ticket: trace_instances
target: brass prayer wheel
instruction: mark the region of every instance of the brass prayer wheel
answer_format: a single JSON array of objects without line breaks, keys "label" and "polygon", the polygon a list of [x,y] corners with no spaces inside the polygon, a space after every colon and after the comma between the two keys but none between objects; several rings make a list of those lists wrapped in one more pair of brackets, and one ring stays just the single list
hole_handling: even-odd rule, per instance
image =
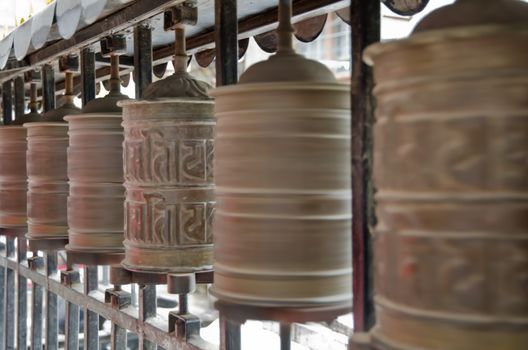
[{"label": "brass prayer wheel", "polygon": [[18,118],[10,125],[0,127],[0,227],[5,228],[23,228],[27,226],[27,196],[28,184],[26,162],[27,136],[26,128],[22,124],[37,122],[41,119],[41,115],[37,112],[36,93],[36,84],[32,81],[31,88],[30,113]]},{"label": "brass prayer wheel", "polygon": [[215,220],[215,276],[212,292],[222,302],[258,307],[287,308],[334,308],[346,314],[351,304],[351,239],[350,136],[350,87],[337,83],[332,73],[323,65],[296,54],[292,49],[291,2],[282,0],[279,7],[280,20],[278,53],[268,60],[250,67],[242,76],[238,85],[218,88],[211,93],[216,99],[217,132],[215,158],[215,169],[217,208]]},{"label": "brass prayer wheel", "polygon": [[171,76],[147,86],[142,100],[119,102],[123,109],[123,124],[125,132],[124,158],[126,196],[125,209],[125,259],[121,264],[128,270],[143,272],[168,273],[191,272],[212,269],[213,262],[212,239],[212,221],[215,208],[213,174],[214,134],[215,130],[214,103],[207,93],[208,85],[191,77],[186,71],[187,61],[183,23],[176,28],[176,40],[175,73]]},{"label": "brass prayer wheel", "polygon": [[123,255],[123,204],[124,200],[122,146],[124,138],[123,134],[121,109],[116,103],[129,97],[120,93],[119,62],[117,54],[123,51],[126,45],[125,37],[117,35],[103,39],[101,46],[103,54],[109,53],[111,64],[110,93],[104,97],[90,101],[82,110],[82,114],[66,116],[69,125],[68,170],[69,186],[68,209],[69,242],[66,248],[69,262],[90,265],[112,265],[121,263]]},{"label": "brass prayer wheel", "polygon": [[[68,241],[67,200],[69,190],[67,170],[68,125],[63,119],[65,115],[79,113],[80,109],[73,104],[73,72],[67,70],[65,77],[66,86],[63,106],[44,113],[42,122],[23,124],[27,129],[27,138],[28,142],[27,157],[28,189],[27,197],[28,203],[27,213],[28,217],[28,232],[26,236],[29,241],[29,248],[35,250],[52,250],[63,249]],[[78,57],[61,58],[61,63],[65,61],[78,65]]]},{"label": "brass prayer wheel", "polygon": [[365,53],[366,61],[374,65],[377,105],[375,133],[374,176],[378,192],[376,197],[378,220],[375,236],[376,325],[372,332],[374,349],[525,350],[528,345],[528,296],[527,292],[528,250],[528,82],[528,4],[511,0],[460,0],[453,5],[440,9],[421,22],[410,38],[390,43],[372,45]]}]

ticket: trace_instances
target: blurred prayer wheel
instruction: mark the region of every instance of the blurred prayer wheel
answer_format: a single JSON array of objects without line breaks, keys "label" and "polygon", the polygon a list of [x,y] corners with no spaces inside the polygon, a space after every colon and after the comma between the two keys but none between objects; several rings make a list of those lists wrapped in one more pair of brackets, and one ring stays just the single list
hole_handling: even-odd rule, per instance
[{"label": "blurred prayer wheel", "polygon": [[377,324],[372,333],[374,349],[524,350],[528,345],[528,158],[528,4],[511,0],[460,0],[454,4],[436,11],[419,24],[415,33],[408,39],[385,44],[376,44],[366,50],[365,58],[375,67],[377,114],[375,133],[374,175],[377,192],[378,224],[376,228],[375,253]]},{"label": "blurred prayer wheel", "polygon": [[110,55],[111,64],[110,93],[104,97],[90,101],[82,110],[82,114],[66,116],[69,125],[68,174],[70,188],[68,204],[69,243],[66,247],[69,262],[90,265],[108,265],[119,264],[123,256],[123,208],[124,196],[122,151],[123,135],[121,109],[116,103],[129,97],[120,93],[119,61],[117,54],[123,52],[126,44],[124,36],[116,35],[101,41],[102,53]]},{"label": "blurred prayer wheel", "polygon": [[181,22],[176,28],[176,40],[175,73],[170,77],[152,84],[146,89],[142,101],[122,101],[125,136],[124,157],[126,197],[125,210],[125,259],[122,264],[127,270],[163,273],[172,272],[191,272],[212,269],[213,262],[212,239],[212,222],[215,204],[212,166],[214,147],[214,102],[207,94],[208,84],[193,79],[186,71],[187,61],[183,23]]},{"label": "blurred prayer wheel", "polygon": [[40,121],[41,115],[37,112],[36,91],[36,85],[33,81],[31,84],[31,98],[29,106],[31,111],[18,120],[18,118],[10,125],[0,127],[0,227],[5,228],[23,228],[27,226],[27,197],[28,183],[26,165],[27,133],[25,128],[21,125],[25,123],[31,123]]},{"label": "blurred prayer wheel", "polygon": [[217,134],[215,157],[215,169],[217,208],[215,219],[215,276],[212,292],[221,302],[260,307],[301,308],[334,308],[337,314],[348,312],[351,304],[351,234],[350,141],[350,87],[337,83],[332,73],[320,63],[306,59],[292,50],[291,1],[281,1],[279,8],[279,51],[268,60],[250,67],[242,76],[238,85],[218,88],[211,93],[216,99]]},{"label": "blurred prayer wheel", "polygon": [[68,124],[63,120],[64,116],[81,112],[73,103],[73,71],[78,63],[78,57],[69,57],[61,58],[61,62],[67,61],[71,65],[70,70],[65,72],[65,86],[64,103],[61,107],[44,113],[42,122],[23,124],[27,128],[28,138],[27,160],[28,188],[27,198],[28,202],[28,232],[26,236],[29,241],[29,247],[33,250],[54,250],[63,249],[68,241],[67,200],[69,190],[67,170]]}]

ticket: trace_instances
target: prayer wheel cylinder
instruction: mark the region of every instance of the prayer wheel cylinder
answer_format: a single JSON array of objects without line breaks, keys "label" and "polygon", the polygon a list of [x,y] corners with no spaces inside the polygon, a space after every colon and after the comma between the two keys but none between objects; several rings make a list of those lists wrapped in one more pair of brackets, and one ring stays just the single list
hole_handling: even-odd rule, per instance
[{"label": "prayer wheel cylinder", "polygon": [[366,50],[366,61],[374,65],[377,105],[375,130],[374,179],[378,190],[376,198],[378,222],[375,235],[376,325],[371,335],[375,349],[523,350],[528,346],[528,296],[527,292],[528,250],[528,69],[528,4],[505,0],[496,1],[464,0],[435,12],[422,22],[410,38],[392,43],[376,44]]},{"label": "prayer wheel cylinder", "polygon": [[217,88],[211,94],[215,97],[217,124],[215,169],[217,208],[215,220],[215,277],[212,292],[221,302],[260,307],[303,308],[331,308],[347,310],[351,303],[351,224],[350,151],[350,87],[337,83],[332,73],[324,65],[295,54],[291,47],[291,24],[283,23],[278,28],[290,27],[286,34],[279,29],[279,52],[268,60],[250,67],[242,76],[238,85]]},{"label": "prayer wheel cylinder", "polygon": [[12,125],[0,126],[0,228],[17,228],[24,229],[27,225],[27,198],[28,184],[26,162],[27,136],[27,131],[23,124],[26,123],[32,123],[40,121],[42,116],[37,111],[36,95],[37,91],[36,84],[31,81],[30,88],[30,113],[24,115],[14,120]]},{"label": "prayer wheel cylinder", "polygon": [[68,238],[67,227],[67,208],[66,204],[69,189],[67,179],[67,160],[66,151],[68,146],[67,123],[38,122],[26,124],[28,145],[27,158],[28,190],[27,194],[28,206],[27,210],[28,220],[28,229],[27,238],[31,241],[40,241],[52,245],[56,242],[63,247]]},{"label": "prayer wheel cylinder", "polygon": [[67,206],[69,231],[68,232],[69,242],[66,247],[68,262],[89,265],[119,265],[123,257],[124,216],[123,155],[123,145],[124,137],[122,125],[122,109],[118,106],[118,102],[129,98],[120,92],[119,55],[125,52],[126,46],[125,36],[119,35],[112,35],[101,40],[101,52],[110,59],[109,92],[106,96],[89,101],[83,108],[80,114],[64,117],[69,126],[69,146],[67,151],[68,163],[68,177],[70,186]]},{"label": "prayer wheel cylinder", "polygon": [[129,270],[152,272],[188,272],[212,269],[213,258],[212,245],[212,222],[215,204],[212,166],[214,147],[214,104],[212,100],[200,100],[168,98],[152,101],[122,101],[125,136],[124,157],[126,197],[125,208],[125,259],[122,265]]},{"label": "prayer wheel cylinder", "polygon": [[122,147],[123,139],[122,118],[120,114],[105,113],[105,114],[90,113],[65,117],[69,124],[68,173],[70,188],[68,204],[69,243],[67,247],[69,260],[91,264],[104,264],[119,263],[123,252],[123,204],[124,200]]},{"label": "prayer wheel cylinder", "polygon": [[214,136],[215,130],[214,103],[207,93],[209,85],[192,77],[187,72],[188,57],[185,48],[185,28],[182,22],[174,26],[176,47],[174,61],[175,71],[173,75],[149,85],[144,92],[142,101],[122,101],[125,134],[124,155],[126,198],[125,209],[125,259],[121,264],[128,270],[159,273],[185,273],[212,269],[213,261],[212,236],[212,225],[215,206],[213,174]]},{"label": "prayer wheel cylinder", "polygon": [[27,184],[26,161],[26,149],[27,145],[26,136],[26,130],[22,125],[0,126],[0,227],[5,228],[22,228],[26,226],[27,222]]},{"label": "prayer wheel cylinder", "polygon": [[67,200],[69,192],[67,169],[67,150],[69,142],[68,133],[68,124],[64,121],[64,117],[69,114],[79,113],[80,109],[75,106],[73,102],[74,97],[72,89],[73,74],[67,71],[65,78],[66,87],[63,106],[44,113],[42,122],[24,124],[27,130],[27,139],[28,143],[26,164],[28,177],[27,207],[28,227],[27,237],[30,249],[49,251],[64,249],[68,241]]}]

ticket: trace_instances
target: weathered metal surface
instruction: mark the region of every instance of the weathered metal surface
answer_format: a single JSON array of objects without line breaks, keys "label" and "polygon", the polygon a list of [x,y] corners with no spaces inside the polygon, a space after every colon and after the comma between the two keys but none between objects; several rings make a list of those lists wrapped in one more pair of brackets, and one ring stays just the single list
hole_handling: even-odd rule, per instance
[{"label": "weathered metal surface", "polygon": [[[86,307],[84,309],[84,338],[83,349],[88,350],[99,350],[99,316]],[[85,296],[98,290],[98,267],[90,266],[84,267],[84,280],[83,286]]]},{"label": "weathered metal surface", "polygon": [[134,76],[136,99],[140,99],[142,96],[145,89],[152,81],[152,28],[146,25],[139,25],[134,28]]},{"label": "weathered metal surface", "polygon": [[83,49],[81,52],[81,90],[82,102],[83,106],[95,98],[96,94],[95,79],[96,81],[95,62],[95,53],[90,49]]},{"label": "weathered metal surface", "polygon": [[[16,312],[17,316],[16,319],[17,349],[27,349],[27,331],[28,321],[27,323],[28,315],[27,308],[28,304],[27,295],[27,278],[18,272],[16,284],[17,288],[17,294],[16,298],[17,302]],[[17,240],[17,262],[19,265],[27,261],[27,243],[21,234]]]},{"label": "weathered metal surface", "polygon": [[[45,318],[45,344],[47,350],[58,350],[58,318],[57,295],[46,289],[45,296],[46,313]],[[53,278],[57,272],[57,255],[56,251],[51,253],[45,253],[46,264],[44,273],[46,278]]]},{"label": "weathered metal surface", "polygon": [[350,134],[350,99],[348,87],[338,84],[330,71],[319,63],[304,59],[292,51],[293,30],[286,1],[280,16],[278,54],[268,60],[250,67],[242,76],[238,85],[214,90],[218,126],[216,142],[216,193],[218,205],[215,220],[215,279],[212,293],[221,300],[245,305],[281,308],[311,308],[326,307],[346,310],[351,304],[351,281]]},{"label": "weathered metal surface", "polygon": [[[31,300],[31,329],[30,346],[31,350],[38,350],[42,349],[43,341],[42,335],[43,329],[43,287],[37,284],[32,284]],[[28,265],[32,270],[36,270],[44,264],[43,258],[35,255],[28,260]]]},{"label": "weathered metal surface", "polygon": [[381,0],[389,9],[398,14],[404,16],[409,16],[414,15],[422,11],[426,7],[430,0]]},{"label": "weathered metal surface", "polygon": [[351,65],[352,69],[351,82],[351,127],[352,201],[352,235],[353,315],[355,332],[363,332],[369,330],[374,324],[373,280],[371,227],[375,225],[374,200],[374,189],[372,179],[373,140],[372,125],[374,121],[374,107],[375,103],[372,93],[373,83],[372,69],[362,62],[362,54],[366,47],[380,41],[380,3],[376,1],[354,1],[348,10],[351,28],[351,40],[352,46]]},{"label": "weathered metal surface", "polygon": [[[520,44],[528,42],[528,4],[517,1],[470,1],[464,0],[445,10],[445,26],[419,33],[406,40],[370,47],[366,54],[367,60],[375,65],[377,116],[374,173],[378,190],[377,197],[379,222],[376,228],[375,252],[377,324],[372,333],[374,346],[381,349],[522,350],[528,343],[528,300],[526,296],[526,271],[528,267],[528,235],[526,219],[528,215],[528,170],[526,161],[528,146],[528,108],[525,98],[528,94],[528,46]],[[472,9],[464,19],[466,26],[456,24],[457,10],[471,4]],[[517,7],[509,22],[500,10],[505,5]],[[440,23],[436,13],[432,22]],[[482,25],[482,17],[487,17],[486,25]]]},{"label": "weathered metal surface", "polygon": [[42,69],[42,89],[43,111],[44,113],[54,109],[56,105],[55,86],[55,80],[53,67],[49,64],[45,64]]},{"label": "weathered metal surface", "polygon": [[13,115],[13,93],[12,95],[13,87],[13,82],[10,80],[6,80],[2,85],[2,113],[3,125],[10,125],[13,119],[12,113]]},{"label": "weathered metal surface", "polygon": [[235,84],[238,80],[238,29],[237,0],[215,0],[215,36],[214,40],[216,53],[216,80],[222,85],[228,85]]}]

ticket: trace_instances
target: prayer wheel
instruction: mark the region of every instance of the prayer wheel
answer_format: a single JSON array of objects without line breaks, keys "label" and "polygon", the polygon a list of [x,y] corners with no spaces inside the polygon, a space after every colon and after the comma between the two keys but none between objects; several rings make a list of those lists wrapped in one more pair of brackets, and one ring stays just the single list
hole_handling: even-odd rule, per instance
[{"label": "prayer wheel", "polygon": [[374,179],[378,190],[376,198],[378,222],[375,234],[376,325],[371,334],[374,349],[522,350],[528,347],[528,164],[527,160],[528,140],[528,4],[512,0],[459,0],[453,5],[438,10],[422,21],[409,39],[383,44],[376,44],[366,50],[366,61],[374,66],[377,123],[375,127]]},{"label": "prayer wheel", "polygon": [[10,125],[0,127],[0,228],[19,228],[24,229],[27,225],[27,197],[28,183],[26,165],[27,133],[23,125],[25,123],[31,123],[40,121],[41,115],[37,112],[36,93],[36,84],[31,82],[31,95],[30,108],[31,112],[17,119]]},{"label": "prayer wheel", "polygon": [[119,63],[117,52],[123,52],[126,46],[125,37],[116,35],[101,41],[103,54],[109,51],[111,64],[110,93],[104,97],[90,101],[82,110],[82,114],[66,116],[69,127],[69,146],[67,151],[68,161],[69,194],[67,208],[68,214],[69,242],[66,247],[69,262],[90,265],[112,265],[121,263],[123,252],[123,207],[124,197],[122,152],[123,134],[121,109],[116,103],[129,97],[120,93]]},{"label": "prayer wheel", "polygon": [[[27,152],[28,191],[27,196],[28,206],[27,210],[28,220],[28,231],[27,236],[31,250],[52,250],[63,249],[68,241],[67,200],[69,189],[67,171],[68,125],[63,119],[66,115],[79,113],[80,109],[73,104],[73,72],[69,71],[65,75],[66,88],[63,105],[56,109],[44,113],[42,122],[24,124],[27,130],[28,147]],[[61,62],[67,61],[78,64],[78,57],[67,57],[65,61],[61,58]]]},{"label": "prayer wheel", "polygon": [[172,76],[154,83],[147,87],[141,101],[122,101],[125,136],[123,163],[124,161],[126,194],[125,209],[125,259],[122,264],[128,270],[143,272],[166,273],[192,272],[212,269],[213,260],[212,241],[212,222],[215,205],[212,160],[213,162],[215,121],[214,116],[214,103],[207,93],[208,85],[191,77],[186,71],[187,60],[183,23],[176,27],[176,41],[175,72]]},{"label": "prayer wheel", "polygon": [[223,303],[269,308],[336,309],[336,314],[348,312],[351,304],[351,243],[350,88],[338,83],[328,68],[321,64],[298,55],[292,50],[291,1],[280,1],[279,47],[276,55],[249,68],[241,77],[238,85],[218,88],[210,94],[215,97],[217,124],[215,159],[215,169],[217,208],[214,227],[215,247],[215,275],[212,293]]}]

